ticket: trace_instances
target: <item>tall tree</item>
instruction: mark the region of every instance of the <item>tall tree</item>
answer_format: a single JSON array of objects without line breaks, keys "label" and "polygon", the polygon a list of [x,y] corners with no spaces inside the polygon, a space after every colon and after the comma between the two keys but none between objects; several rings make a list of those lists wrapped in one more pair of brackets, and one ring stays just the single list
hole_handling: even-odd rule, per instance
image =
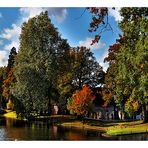
[{"label": "tall tree", "polygon": [[57,97],[55,91],[57,84],[57,74],[59,70],[59,56],[63,55],[65,50],[69,47],[66,41],[61,38],[57,30],[51,22],[51,21],[48,17],[48,12],[42,12],[41,14],[28,20],[29,21],[22,25],[22,31],[20,37],[20,49],[17,56],[15,63],[15,76],[17,81],[12,89],[13,94],[22,101],[25,107],[25,111],[29,114],[33,110],[38,111],[42,110],[49,111],[49,107],[51,98]]},{"label": "tall tree", "polygon": [[2,94],[3,96],[6,100],[6,102],[10,102],[8,103],[12,105],[8,105],[10,106],[6,108],[12,109],[13,109],[14,104],[13,106],[14,97],[11,92],[11,90],[10,92],[11,88],[13,85],[15,81],[14,73],[14,69],[13,69],[15,58],[17,54],[16,49],[17,48],[13,47],[10,52],[8,61],[7,70],[7,76],[5,80],[4,79],[2,87],[3,88],[3,92]]},{"label": "tall tree", "polygon": [[148,120],[148,111],[146,111],[146,107],[148,103],[147,88],[147,73],[148,73],[147,68],[146,68],[148,64],[147,59],[148,36],[147,38],[148,32],[148,18],[147,20],[148,12],[148,8],[122,8],[120,13],[123,18],[123,20],[119,23],[120,27],[123,32],[126,39],[126,43],[123,43],[117,55],[118,64],[117,68],[116,77],[115,79],[117,83],[116,82],[115,95],[115,99],[119,104],[124,99],[123,96],[123,92],[128,89],[128,93],[131,98],[130,99],[132,102],[139,101],[137,102],[143,106],[144,117],[144,121],[147,122]]},{"label": "tall tree", "polygon": [[3,82],[6,78],[6,67],[0,67],[0,108],[5,108],[6,106],[6,101],[3,96],[2,93],[3,93],[3,89],[2,88]]}]

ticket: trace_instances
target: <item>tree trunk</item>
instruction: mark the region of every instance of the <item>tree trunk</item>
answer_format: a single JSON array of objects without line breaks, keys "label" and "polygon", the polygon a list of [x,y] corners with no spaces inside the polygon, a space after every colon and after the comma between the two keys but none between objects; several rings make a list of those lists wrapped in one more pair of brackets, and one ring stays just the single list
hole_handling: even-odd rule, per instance
[{"label": "tree trunk", "polygon": [[144,123],[148,123],[148,114],[147,105],[145,104],[144,103],[142,107],[143,113],[143,119]]}]

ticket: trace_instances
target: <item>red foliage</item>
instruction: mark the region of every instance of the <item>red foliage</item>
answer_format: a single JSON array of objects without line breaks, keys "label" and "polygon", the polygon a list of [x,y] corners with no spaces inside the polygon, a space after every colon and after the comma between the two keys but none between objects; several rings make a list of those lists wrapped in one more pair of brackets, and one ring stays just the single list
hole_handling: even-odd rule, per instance
[{"label": "red foliage", "polygon": [[82,89],[82,90],[76,92],[73,99],[74,99],[73,104],[73,106],[74,112],[80,115],[84,115],[88,112],[89,106],[95,98],[95,97],[92,92],[88,85],[84,85]]},{"label": "red foliage", "polygon": [[[90,23],[90,29],[88,29],[89,32],[93,32],[97,31],[98,28],[100,24],[101,24],[105,25],[106,23],[104,22],[104,18],[108,13],[108,8],[106,7],[88,7],[87,10],[90,11],[91,15],[92,13],[92,21]],[[94,39],[92,41],[91,45],[96,44],[94,43],[98,43],[98,40],[99,42],[101,36],[100,35],[96,35]]]},{"label": "red foliage", "polygon": [[109,45],[108,53],[109,51],[108,56],[104,59],[105,63],[107,60],[107,62],[111,62],[115,60],[116,56],[116,54],[119,50],[121,46],[121,44],[126,42],[126,40],[125,36],[123,36],[119,34],[119,36],[120,38],[116,40],[116,43],[110,46]]},{"label": "red foliage", "polygon": [[6,78],[3,82],[2,88],[3,90],[2,95],[8,100],[9,99],[10,91],[10,86],[14,81],[15,77],[14,79],[13,69],[11,69],[8,74],[7,80]]}]

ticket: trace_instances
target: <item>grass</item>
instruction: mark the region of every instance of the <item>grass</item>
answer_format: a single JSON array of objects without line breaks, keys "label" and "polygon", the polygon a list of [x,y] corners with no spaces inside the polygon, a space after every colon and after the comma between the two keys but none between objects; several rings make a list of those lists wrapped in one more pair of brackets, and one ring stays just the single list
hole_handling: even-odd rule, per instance
[{"label": "grass", "polygon": [[128,134],[143,133],[144,133],[148,132],[148,123],[142,123],[142,121],[137,121],[139,122],[129,122],[121,123],[117,125],[113,126],[110,126],[107,130],[106,134],[109,135],[121,135],[125,134],[123,135]]},{"label": "grass", "polygon": [[7,110],[6,112],[8,112],[3,115],[3,116],[7,118],[17,119],[17,115],[15,111],[11,111]]},{"label": "grass", "polygon": [[[45,120],[43,119],[48,120],[54,121],[55,120],[58,122],[66,122],[70,121],[75,120],[76,117],[75,116],[67,115],[58,115],[44,116],[38,116],[33,114],[33,118],[34,116],[37,121],[40,120]],[[21,120],[20,118],[17,117],[16,111],[9,110],[5,110],[6,113],[3,114],[3,117],[14,119]],[[21,119],[23,120],[24,120],[26,119]]]},{"label": "grass", "polygon": [[72,128],[77,128],[95,130],[100,132],[100,131],[104,132],[103,136],[111,136],[122,135],[129,134],[144,133],[148,132],[148,123],[142,123],[142,121],[126,122],[113,122],[107,123],[103,122],[105,123],[98,121],[89,121],[84,124],[83,123],[79,121],[80,122],[72,122],[66,123],[62,123],[61,126]]}]

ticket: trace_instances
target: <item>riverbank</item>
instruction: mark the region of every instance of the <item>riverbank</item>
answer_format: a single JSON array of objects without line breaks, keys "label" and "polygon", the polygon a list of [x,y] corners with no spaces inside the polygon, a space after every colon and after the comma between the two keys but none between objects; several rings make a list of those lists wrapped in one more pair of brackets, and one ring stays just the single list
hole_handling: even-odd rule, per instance
[{"label": "riverbank", "polygon": [[104,133],[102,135],[106,137],[121,135],[135,134],[142,133],[147,133],[148,131],[148,123],[142,123],[142,121],[125,122],[108,122],[92,121],[88,121],[84,123],[80,122],[81,121],[78,121],[74,122],[62,123],[61,126],[68,128],[76,128],[90,130],[100,131]]},{"label": "riverbank", "polygon": [[[35,121],[46,121],[49,123],[53,124],[53,123],[66,128],[76,128],[80,129],[93,130],[98,131],[103,133],[103,136],[107,136],[106,137],[110,136],[125,135],[130,134],[147,133],[148,131],[148,123],[143,123],[143,121],[124,122],[119,121],[109,122],[104,122],[100,120],[85,120],[85,122],[83,123],[74,116],[66,115],[53,115],[51,116],[39,116],[33,119]],[[17,115],[15,111],[11,111],[7,110],[5,114],[3,114],[3,117],[19,120],[21,119],[17,118]]]},{"label": "riverbank", "polygon": [[[76,116],[68,115],[53,115],[49,116],[35,116],[29,117],[31,118],[27,120],[32,121],[48,121],[50,124],[50,122],[55,123],[60,123],[72,121],[76,120],[77,118]],[[0,116],[7,118],[9,118],[17,120],[26,120],[28,119],[22,118],[18,118],[17,113],[16,115],[16,111],[6,110],[4,111],[7,112]]]}]

